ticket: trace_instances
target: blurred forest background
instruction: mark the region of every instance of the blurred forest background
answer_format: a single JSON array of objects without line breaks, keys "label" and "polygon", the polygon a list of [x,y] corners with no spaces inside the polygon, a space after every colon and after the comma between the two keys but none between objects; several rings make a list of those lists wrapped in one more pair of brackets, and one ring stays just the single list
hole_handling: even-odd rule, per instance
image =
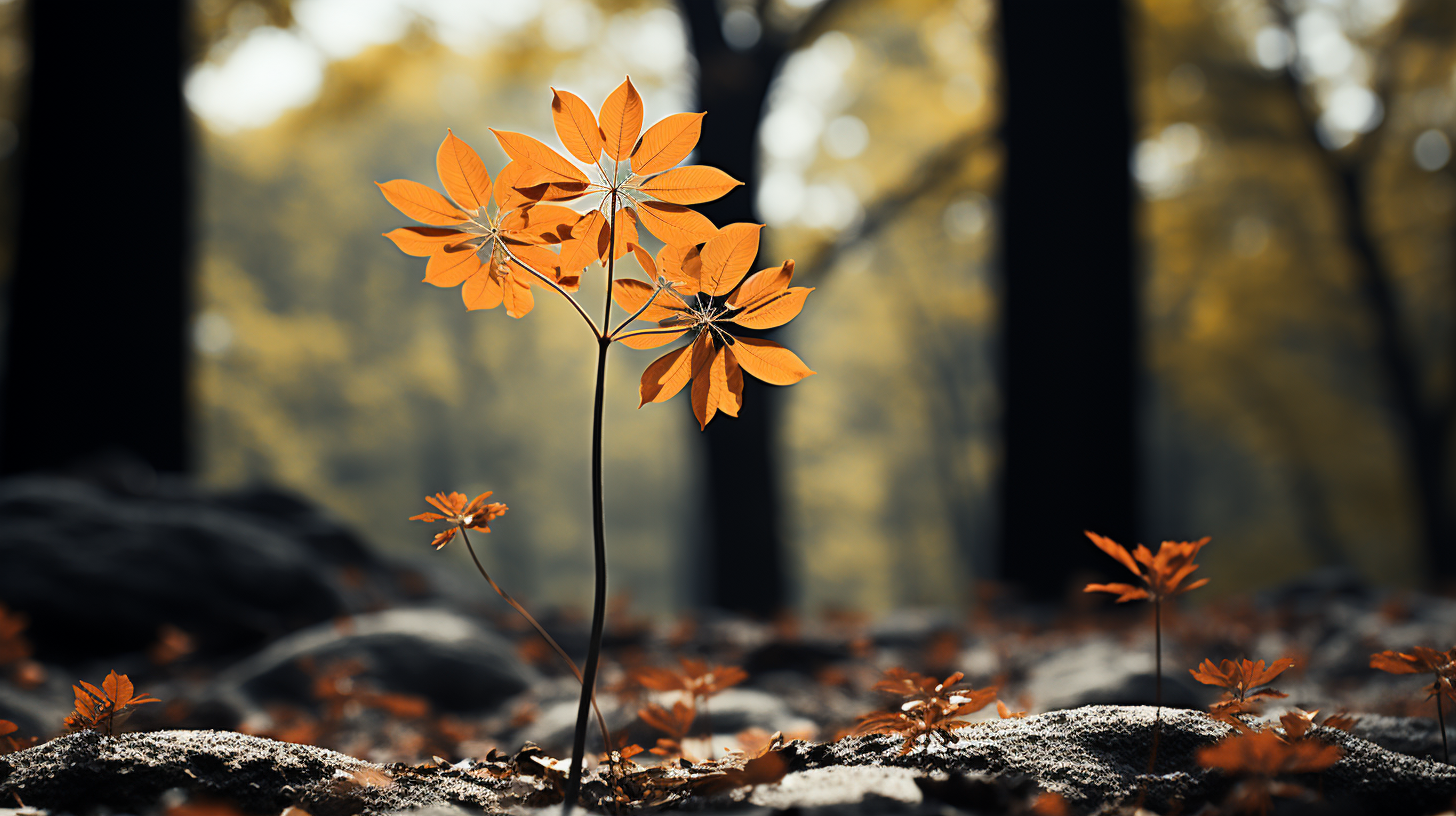
[{"label": "blurred forest background", "polygon": [[[386,551],[424,554],[427,530],[408,521],[427,492],[494,490],[512,509],[486,541],[494,575],[529,602],[580,606],[591,575],[587,463],[592,347],[567,306],[545,296],[525,320],[465,311],[456,294],[422,284],[423,260],[405,257],[379,234],[406,223],[371,183],[404,177],[436,186],[434,152],[449,126],[497,170],[506,161],[487,128],[523,131],[553,143],[549,86],[575,91],[594,107],[629,73],[645,99],[647,123],[681,110],[707,110],[698,160],[748,182],[707,216],[767,223],[759,267],[794,257],[797,282],[818,287],[801,317],[777,335],[819,373],[791,389],[751,388],[742,420],[720,419],[701,435],[684,398],[636,411],[638,376],[653,352],[614,351],[607,380],[607,507],[613,588],[649,612],[716,604],[768,610],[782,601],[806,611],[967,605],[983,580],[1025,580],[1090,565],[1100,579],[1123,580],[1080,534],[1087,527],[1127,541],[1214,537],[1204,559],[1210,598],[1280,582],[1319,566],[1344,566],[1386,585],[1420,587],[1456,577],[1456,162],[1456,4],[1443,0],[1093,0],[1027,20],[1012,0],[500,0],[189,0],[171,11],[119,11],[112,34],[134,53],[179,33],[170,93],[187,107],[181,127],[145,114],[129,61],[80,60],[93,77],[53,120],[33,106],[45,41],[25,21],[57,3],[0,0],[0,269],[8,285],[3,468],[62,466],[58,443],[90,419],[47,430],[36,423],[74,403],[94,418],[131,401],[167,417],[168,391],[106,384],[107,366],[85,351],[39,366],[16,357],[46,344],[20,318],[124,350],[140,325],[179,326],[178,444],[132,446],[161,470],[189,470],[212,487],[274,482],[321,502]],[[177,320],[139,313],[100,334],[120,305],[86,280],[150,279],[181,246]],[[66,183],[60,160],[37,167],[42,126],[75,141],[68,160],[116,142],[178,139],[157,156],[107,160],[97,187]],[[21,281],[48,275],[64,308],[37,308]],[[143,200],[154,190],[185,207],[170,224]],[[24,459],[25,437],[48,440],[57,461]],[[154,162],[191,163],[176,193]],[[21,203],[47,185],[51,204]]]}]

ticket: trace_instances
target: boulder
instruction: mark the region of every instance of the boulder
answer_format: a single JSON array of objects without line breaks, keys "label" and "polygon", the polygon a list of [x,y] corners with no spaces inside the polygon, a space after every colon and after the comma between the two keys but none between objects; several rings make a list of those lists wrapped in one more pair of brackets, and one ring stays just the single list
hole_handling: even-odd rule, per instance
[{"label": "boulder", "polygon": [[[356,536],[318,510],[286,494],[258,489],[221,497],[207,496],[179,482],[158,482],[143,494],[110,484],[57,476],[26,476],[0,482],[0,596],[0,602],[29,616],[28,635],[42,661],[71,664],[143,650],[157,639],[159,625],[170,624],[192,635],[201,655],[242,653],[290,631],[358,610],[347,597],[364,584],[378,585],[390,571]],[[393,588],[378,592],[377,604],[399,596]]]},{"label": "boulder", "polygon": [[74,734],[0,758],[0,798],[11,802],[17,796],[29,806],[56,812],[88,813],[102,809],[136,813],[159,812],[161,803],[181,792],[186,799],[223,803],[247,812],[278,813],[288,806],[298,806],[315,816],[385,813],[456,803],[499,813],[505,783],[489,776],[373,764],[325,749],[220,731],[164,731],[107,737],[90,731]]},{"label": "boulder", "polygon": [[258,653],[221,672],[214,686],[214,698],[233,707],[243,719],[257,715],[272,702],[309,707],[314,701],[314,678],[321,672],[347,661],[356,661],[363,669],[355,680],[367,683],[375,691],[417,696],[428,700],[436,710],[467,714],[490,712],[507,699],[540,682],[539,675],[518,658],[511,643],[471,618],[444,609],[416,608],[365,614],[299,631],[279,640]]}]

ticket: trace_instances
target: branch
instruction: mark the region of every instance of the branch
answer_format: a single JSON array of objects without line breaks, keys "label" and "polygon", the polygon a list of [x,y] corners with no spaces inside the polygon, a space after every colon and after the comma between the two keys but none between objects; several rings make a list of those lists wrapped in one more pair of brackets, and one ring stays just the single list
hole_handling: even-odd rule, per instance
[{"label": "branch", "polygon": [[579,314],[586,322],[595,336],[600,340],[602,336],[601,331],[577,301],[556,282],[520,259],[511,252],[505,242],[496,242],[505,252],[508,258],[523,269],[533,275],[560,294],[569,301]]},{"label": "branch", "polygon": [[942,146],[919,163],[920,170],[899,187],[885,194],[866,209],[864,219],[856,230],[841,235],[837,240],[818,251],[801,268],[813,270],[816,275],[822,274],[845,253],[873,237],[892,222],[912,202],[945,181],[947,175],[958,168],[966,153],[988,142],[992,135],[988,130],[976,129],[965,133]]}]

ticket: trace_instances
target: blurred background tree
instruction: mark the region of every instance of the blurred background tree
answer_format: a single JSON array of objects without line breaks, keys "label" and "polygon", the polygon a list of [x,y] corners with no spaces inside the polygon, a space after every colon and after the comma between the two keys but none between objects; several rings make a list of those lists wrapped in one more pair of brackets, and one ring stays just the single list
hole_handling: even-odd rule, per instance
[{"label": "blurred background tree", "polygon": [[[1319,565],[1344,565],[1380,582],[1411,586],[1453,576],[1452,402],[1456,402],[1456,186],[1449,143],[1456,126],[1456,9],[1439,0],[1127,0],[1080,4],[1074,17],[1021,21],[988,0],[600,0],[456,4],[424,0],[193,0],[181,76],[195,121],[192,312],[183,329],[191,360],[188,400],[144,388],[145,362],[112,362],[119,384],[101,385],[85,351],[33,386],[8,362],[5,391],[44,389],[109,417],[140,406],[178,430],[190,469],[212,486],[268,480],[320,500],[392,552],[418,552],[424,544],[404,520],[427,491],[495,489],[513,508],[491,546],[499,577],[535,602],[574,605],[590,578],[584,420],[591,361],[564,306],[547,301],[525,320],[465,312],[452,295],[417,283],[418,266],[377,236],[399,222],[368,181],[433,178],[433,149],[450,126],[498,169],[505,162],[486,126],[552,137],[548,84],[597,102],[628,72],[644,94],[649,122],[678,110],[708,110],[699,157],[749,182],[709,217],[768,223],[762,263],[793,256],[803,283],[820,287],[786,339],[820,375],[793,389],[749,391],[746,417],[700,435],[683,406],[635,406],[637,353],[622,353],[609,373],[608,506],[614,580],[649,611],[714,604],[754,610],[964,605],[975,581],[1004,576],[1059,594],[1083,552],[1082,527],[1132,539],[1215,537],[1206,564],[1216,595],[1280,581]],[[82,229],[66,209],[34,213],[63,246],[126,225],[85,261],[99,280],[163,281],[161,257],[187,245],[116,191],[120,211]],[[72,98],[77,135],[123,155],[103,171],[134,186],[178,157],[126,158],[138,133],[172,129],[135,107],[75,120],[99,106]],[[94,349],[136,339],[107,320],[149,321],[106,297],[9,337],[10,359],[50,335]],[[20,21],[32,2],[0,2],[0,115],[28,146],[21,89],[42,74]],[[9,325],[45,314],[24,305],[25,251],[14,261],[20,162],[0,128]],[[172,37],[159,18],[143,22],[129,45]],[[0,457],[8,470],[66,463],[20,460],[9,442]],[[3,440],[35,430],[7,409]],[[74,205],[98,188],[56,183]]]}]

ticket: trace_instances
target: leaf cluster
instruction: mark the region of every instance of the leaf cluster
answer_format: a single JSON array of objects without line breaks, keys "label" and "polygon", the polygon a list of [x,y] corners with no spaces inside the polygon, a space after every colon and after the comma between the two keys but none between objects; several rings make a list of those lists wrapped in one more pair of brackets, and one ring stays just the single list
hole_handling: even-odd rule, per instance
[{"label": "leaf cluster", "polygon": [[1416,646],[1409,654],[1389,650],[1370,655],[1370,667],[1394,674],[1410,674],[1429,673],[1433,675],[1433,682],[1426,689],[1429,698],[1443,697],[1456,703],[1456,647],[1444,652],[1426,647]]},{"label": "leaf cluster", "polygon": [[633,668],[629,673],[629,681],[642,688],[663,692],[679,692],[684,698],[673,702],[671,710],[657,703],[650,703],[638,711],[639,718],[649,726],[664,733],[666,737],[658,739],[651,752],[660,756],[687,756],[682,743],[689,733],[700,708],[706,705],[706,701],[724,690],[741,683],[749,677],[741,667],[726,665],[711,665],[705,661],[680,657],[678,669],[645,666]]},{"label": "leaf cluster", "polygon": [[432,523],[440,521],[447,521],[451,526],[435,535],[432,544],[437,551],[450,542],[461,529],[476,529],[486,533],[490,532],[489,522],[503,515],[509,509],[506,505],[498,502],[486,504],[485,500],[493,495],[493,491],[486,491],[468,502],[465,494],[454,492],[447,493],[440,492],[432,496],[426,496],[425,500],[440,512],[423,512],[409,519]]},{"label": "leaf cluster", "polygon": [[1088,584],[1084,592],[1105,592],[1118,595],[1117,603],[1141,599],[1160,600],[1190,591],[1206,584],[1208,579],[1200,579],[1187,584],[1182,583],[1199,567],[1193,561],[1202,547],[1210,541],[1208,537],[1192,542],[1163,541],[1156,554],[1140,543],[1131,554],[1126,548],[1109,538],[1084,530],[1086,536],[1100,549],[1123,565],[1142,581],[1142,587],[1124,583]]},{"label": "leaf cluster", "polygon": [[1293,658],[1282,658],[1266,666],[1263,660],[1255,662],[1245,659],[1241,661],[1223,660],[1217,665],[1207,658],[1195,669],[1190,670],[1190,674],[1200,683],[1217,686],[1225,689],[1224,699],[1210,707],[1210,713],[1213,717],[1237,726],[1242,726],[1239,715],[1254,713],[1260,703],[1267,700],[1287,697],[1286,693],[1270,688],[1259,688],[1271,682],[1279,675],[1295,665]]},{"label": "leaf cluster", "polygon": [[900,755],[909,754],[921,739],[945,741],[951,733],[973,723],[958,717],[978,711],[996,700],[998,688],[973,689],[960,683],[964,675],[960,671],[941,680],[897,667],[888,670],[872,689],[899,697],[903,702],[897,711],[873,712],[860,717],[851,733],[857,736],[871,734],[897,734],[904,737]]},{"label": "leaf cluster", "polygon": [[75,709],[64,721],[67,731],[98,730],[110,737],[136,706],[161,701],[152,697],[134,694],[134,686],[127,675],[119,675],[113,670],[104,680],[100,689],[82,679],[79,686],[72,686],[75,696]]},{"label": "leaf cluster", "polygon": [[1338,762],[1344,753],[1341,748],[1304,736],[1281,735],[1272,730],[1250,731],[1229,736],[1214,745],[1201,748],[1195,754],[1200,765],[1217,770],[1227,775],[1245,778],[1229,797],[1228,804],[1237,811],[1267,814],[1272,806],[1272,797],[1295,797],[1307,794],[1307,788],[1297,783],[1277,781],[1277,777],[1294,774],[1318,773]]}]

